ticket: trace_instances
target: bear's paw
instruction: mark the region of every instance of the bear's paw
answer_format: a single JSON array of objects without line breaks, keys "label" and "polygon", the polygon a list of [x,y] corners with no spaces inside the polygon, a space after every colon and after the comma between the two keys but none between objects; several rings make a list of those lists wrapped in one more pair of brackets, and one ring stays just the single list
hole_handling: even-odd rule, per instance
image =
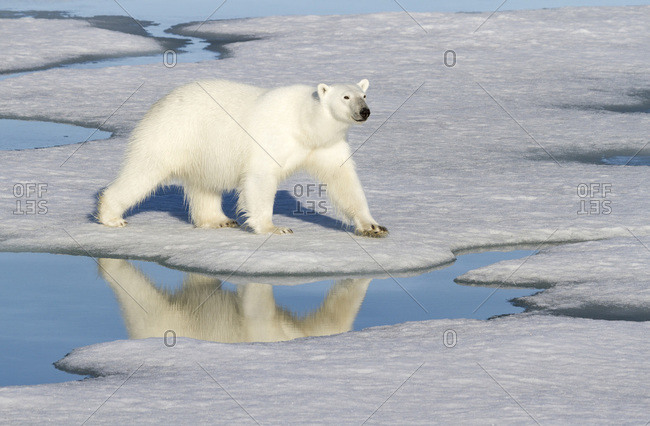
[{"label": "bear's paw", "polygon": [[375,238],[381,238],[386,237],[389,233],[386,227],[376,224],[372,224],[369,228],[359,229],[356,230],[355,233],[360,236]]}]

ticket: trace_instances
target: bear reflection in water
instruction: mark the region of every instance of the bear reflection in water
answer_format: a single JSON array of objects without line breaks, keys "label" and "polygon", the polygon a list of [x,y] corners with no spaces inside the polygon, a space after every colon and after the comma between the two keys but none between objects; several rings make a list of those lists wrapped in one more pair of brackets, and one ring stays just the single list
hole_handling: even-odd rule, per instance
[{"label": "bear reflection in water", "polygon": [[99,273],[107,281],[117,297],[130,338],[137,339],[152,337],[163,337],[169,329],[179,336],[226,343],[284,341],[307,336],[321,336],[341,333],[351,330],[371,279],[346,279],[338,281],[330,290],[319,309],[304,316],[298,316],[276,305],[272,285],[255,283],[237,285],[235,291],[223,289],[221,280],[210,276],[196,273],[187,273],[179,290],[170,292],[157,288],[142,271],[126,260],[118,259],[99,259]]}]

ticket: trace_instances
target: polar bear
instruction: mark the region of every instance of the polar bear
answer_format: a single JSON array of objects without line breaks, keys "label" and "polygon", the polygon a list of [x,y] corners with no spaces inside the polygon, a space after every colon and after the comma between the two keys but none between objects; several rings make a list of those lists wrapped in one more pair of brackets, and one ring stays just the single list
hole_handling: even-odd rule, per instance
[{"label": "polar bear", "polygon": [[372,237],[384,237],[389,231],[376,222],[370,213],[365,195],[355,170],[347,139],[349,126],[367,121],[370,111],[365,100],[369,82],[365,78],[356,84],[319,85],[315,88],[304,84],[270,89],[224,80],[197,81],[177,88],[153,105],[132,133],[123,166],[118,176],[101,195],[98,205],[98,221],[105,225],[119,227],[126,225],[123,215],[130,208],[151,194],[160,186],[173,181],[180,181],[184,188],[191,219],[195,226],[210,228],[235,227],[239,224],[224,214],[221,204],[223,191],[235,190],[239,193],[238,210],[246,214],[245,226],[260,234],[282,234],[293,233],[289,228],[275,227],[272,221],[273,205],[278,184],[293,173],[303,169],[326,186],[328,195],[336,208],[353,223],[357,234]]},{"label": "polar bear", "polygon": [[196,273],[185,273],[182,288],[173,293],[162,290],[155,286],[143,272],[126,260],[99,258],[98,263],[98,273],[107,281],[117,297],[130,338],[167,337],[173,335],[227,343],[284,341],[307,336],[324,336],[350,331],[365,297],[371,279],[363,278],[339,280],[333,285],[318,309],[303,316],[296,315],[277,305],[273,295],[273,285],[254,283],[238,284],[235,292],[222,288],[222,282],[217,278]]}]

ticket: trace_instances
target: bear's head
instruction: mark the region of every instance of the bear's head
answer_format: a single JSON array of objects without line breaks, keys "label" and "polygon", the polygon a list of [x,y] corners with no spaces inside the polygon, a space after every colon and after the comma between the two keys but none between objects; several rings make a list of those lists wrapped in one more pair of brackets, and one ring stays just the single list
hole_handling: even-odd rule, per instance
[{"label": "bear's head", "polygon": [[366,92],[369,86],[369,82],[366,78],[355,85],[338,84],[329,86],[322,83],[317,86],[317,94],[319,99],[322,104],[336,120],[348,123],[360,123],[366,121],[370,115],[370,111],[365,100],[366,96]]}]

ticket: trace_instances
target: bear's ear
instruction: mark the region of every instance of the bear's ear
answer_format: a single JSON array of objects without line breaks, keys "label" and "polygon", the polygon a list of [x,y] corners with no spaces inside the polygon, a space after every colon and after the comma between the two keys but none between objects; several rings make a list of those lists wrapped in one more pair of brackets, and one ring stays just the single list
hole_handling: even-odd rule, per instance
[{"label": "bear's ear", "polygon": [[329,89],[329,86],[323,83],[322,83],[318,85],[317,90],[319,97],[322,98]]},{"label": "bear's ear", "polygon": [[367,79],[363,79],[358,83],[357,84],[362,90],[365,93],[367,90],[369,86],[369,82]]}]

